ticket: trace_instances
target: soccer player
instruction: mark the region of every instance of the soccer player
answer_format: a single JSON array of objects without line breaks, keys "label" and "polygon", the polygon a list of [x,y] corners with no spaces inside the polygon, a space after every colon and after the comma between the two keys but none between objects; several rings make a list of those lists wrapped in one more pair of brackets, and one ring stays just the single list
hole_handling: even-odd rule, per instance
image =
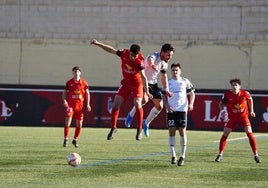
[{"label": "soccer player", "polygon": [[[254,155],[254,159],[257,164],[261,162],[258,155],[256,139],[255,138],[252,131],[251,124],[249,119],[249,115],[254,118],[255,116],[253,105],[253,100],[249,92],[241,89],[241,80],[237,78],[229,80],[232,88],[232,89],[226,92],[223,97],[219,103],[219,107],[221,111],[221,116],[224,117],[228,116],[228,120],[224,127],[223,133],[220,140],[219,145],[219,149],[218,154],[215,160],[216,162],[220,162],[222,159],[223,152],[225,148],[227,143],[227,139],[232,130],[238,125],[242,126],[247,135],[250,145]],[[226,106],[227,112],[224,109]]]},{"label": "soccer player", "polygon": [[[171,164],[176,164],[180,166],[184,165],[186,151],[187,141],[186,129],[187,127],[187,112],[192,111],[195,99],[195,90],[192,84],[188,79],[181,76],[182,70],[180,63],[174,63],[171,65],[172,77],[168,81],[169,90],[174,94],[170,97],[164,95],[163,99],[164,105],[166,109],[167,115],[167,124],[169,132],[169,145],[171,153]],[[181,150],[179,159],[177,162],[176,149],[176,130],[180,131],[179,132],[180,138],[180,142]],[[187,95],[187,94],[189,94],[189,101]]]},{"label": "soccer player", "polygon": [[141,47],[135,43],[131,45],[130,49],[121,49],[117,50],[110,46],[100,42],[95,39],[91,40],[91,44],[93,44],[112,54],[119,56],[121,59],[121,66],[123,79],[121,81],[121,85],[118,90],[113,102],[111,117],[111,130],[107,136],[107,140],[113,139],[114,134],[117,130],[117,125],[116,125],[119,114],[121,104],[130,96],[128,95],[133,95],[133,102],[137,112],[137,123],[138,121],[137,129],[136,140],[142,140],[142,131],[143,109],[142,107],[143,89],[147,95],[151,98],[148,87],[148,82],[144,72],[144,58],[141,52]]},{"label": "soccer player", "polygon": [[73,78],[72,78],[66,82],[66,85],[64,90],[62,94],[62,98],[64,107],[66,108],[64,132],[64,138],[63,147],[67,147],[68,143],[68,137],[70,129],[70,127],[73,117],[75,120],[75,131],[72,143],[75,147],[79,147],[77,140],[81,132],[84,115],[83,110],[84,103],[85,101],[87,111],[89,112],[91,111],[90,100],[90,95],[88,83],[83,79],[81,77],[81,69],[76,66],[72,68]]},{"label": "soccer player", "polygon": [[[172,58],[174,51],[174,49],[172,45],[168,43],[162,45],[160,52],[154,52],[150,54],[146,57],[145,64],[145,74],[148,80],[149,86],[149,91],[152,95],[154,97],[150,100],[153,102],[154,106],[151,110],[147,117],[143,122],[143,127],[145,136],[149,136],[149,124],[150,124],[152,120],[156,118],[163,108],[163,103],[162,99],[161,90],[158,86],[158,76],[161,72],[161,79],[163,90],[166,91],[167,95],[171,97],[171,93],[169,91],[167,81],[168,80],[166,72],[168,68],[168,61]],[[126,117],[125,122],[126,127],[130,127],[132,121],[136,111],[135,107],[133,107]],[[144,101],[144,106],[148,101],[148,96],[147,98],[145,94]]]}]

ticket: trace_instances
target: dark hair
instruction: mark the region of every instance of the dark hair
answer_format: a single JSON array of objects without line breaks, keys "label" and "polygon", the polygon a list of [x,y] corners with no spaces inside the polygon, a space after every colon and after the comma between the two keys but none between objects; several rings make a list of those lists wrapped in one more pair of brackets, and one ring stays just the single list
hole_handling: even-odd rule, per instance
[{"label": "dark hair", "polygon": [[240,86],[241,84],[241,80],[239,78],[235,78],[230,80],[230,84],[235,83],[239,84]]},{"label": "dark hair", "polygon": [[161,52],[164,51],[162,52],[170,51],[174,51],[174,48],[171,44],[167,43],[165,44],[161,47]]},{"label": "dark hair", "polygon": [[179,63],[172,63],[171,65],[171,69],[174,67],[179,67],[181,70],[181,64]]},{"label": "dark hair", "polygon": [[77,66],[76,66],[72,68],[72,72],[73,71],[79,70],[81,73],[81,69]]},{"label": "dark hair", "polygon": [[135,55],[136,55],[140,52],[141,48],[140,45],[136,44],[132,44],[130,48],[130,52],[131,52]]}]

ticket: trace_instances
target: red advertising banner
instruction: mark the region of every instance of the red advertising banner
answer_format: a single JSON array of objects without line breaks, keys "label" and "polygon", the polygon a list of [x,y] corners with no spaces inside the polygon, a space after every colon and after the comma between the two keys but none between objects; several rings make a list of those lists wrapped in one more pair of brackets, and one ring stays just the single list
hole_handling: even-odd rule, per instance
[{"label": "red advertising banner", "polygon": [[[62,104],[61,93],[62,95],[62,89],[16,88],[6,87],[0,87],[0,125],[9,126],[63,126],[65,110]],[[223,94],[224,91],[212,91],[206,92],[198,91],[196,94],[196,98],[194,108],[194,110],[188,113],[188,129],[193,130],[222,130],[225,122],[219,118],[219,114],[218,103]],[[114,89],[105,90],[103,89],[95,89],[91,88],[91,104],[92,110],[89,114],[85,111],[84,127],[110,127],[110,115],[113,99],[116,92]],[[256,117],[251,119],[253,130],[256,132],[268,132],[268,94],[263,94],[255,93],[251,91],[254,101],[254,105]],[[124,122],[127,114],[133,105],[133,98],[130,97],[121,107],[117,127],[125,127]],[[165,108],[156,119],[154,119],[150,125],[151,128],[157,128],[162,129],[166,128],[166,119]],[[144,117],[146,117],[153,106],[149,101],[144,107]],[[132,127],[136,128],[136,123],[135,118],[132,124]]]}]

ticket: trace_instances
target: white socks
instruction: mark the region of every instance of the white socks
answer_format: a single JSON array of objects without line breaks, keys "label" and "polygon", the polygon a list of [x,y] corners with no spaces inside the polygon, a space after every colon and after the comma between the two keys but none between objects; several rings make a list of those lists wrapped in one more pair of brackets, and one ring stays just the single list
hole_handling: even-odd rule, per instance
[{"label": "white socks", "polygon": [[169,136],[169,142],[170,150],[172,157],[176,157],[176,148],[175,150],[176,140],[174,135],[173,137]]},{"label": "white socks", "polygon": [[180,156],[184,158],[185,158],[186,151],[187,141],[187,137],[185,134],[184,136],[180,136],[180,141],[181,151],[181,155]]},{"label": "white socks", "polygon": [[154,107],[153,107],[150,112],[145,121],[145,123],[148,127],[149,125],[154,118],[158,116],[158,115],[161,111],[158,110]]}]

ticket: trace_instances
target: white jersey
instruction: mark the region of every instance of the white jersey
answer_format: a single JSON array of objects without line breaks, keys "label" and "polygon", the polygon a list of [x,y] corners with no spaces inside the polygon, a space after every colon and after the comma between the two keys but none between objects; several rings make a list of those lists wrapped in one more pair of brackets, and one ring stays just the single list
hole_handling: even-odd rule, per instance
[{"label": "white jersey", "polygon": [[168,104],[172,107],[174,111],[187,112],[188,110],[188,102],[187,93],[188,93],[195,90],[191,82],[186,78],[181,77],[177,80],[170,78],[168,81],[169,89],[173,94],[173,96],[172,97],[168,97]]},{"label": "white jersey", "polygon": [[[158,74],[162,71],[166,72],[166,71],[168,68],[168,63],[160,59],[160,53],[158,52],[154,52],[146,57],[145,62],[145,74],[147,78],[149,84],[157,84],[158,80]],[[152,62],[156,65],[156,70],[151,67],[148,62],[148,59],[151,58],[155,61]]]}]

